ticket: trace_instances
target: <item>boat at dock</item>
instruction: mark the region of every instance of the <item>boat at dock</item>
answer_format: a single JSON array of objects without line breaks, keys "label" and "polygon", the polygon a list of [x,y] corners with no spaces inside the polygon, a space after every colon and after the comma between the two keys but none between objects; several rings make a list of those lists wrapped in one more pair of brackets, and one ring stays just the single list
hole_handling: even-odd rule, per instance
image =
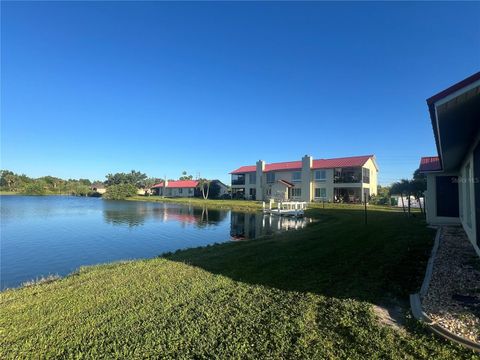
[{"label": "boat at dock", "polygon": [[267,203],[263,202],[262,204],[264,213],[272,214],[282,216],[289,216],[300,217],[304,216],[304,212],[307,208],[307,202],[289,201],[285,202],[279,201],[281,202],[276,202],[272,199]]}]

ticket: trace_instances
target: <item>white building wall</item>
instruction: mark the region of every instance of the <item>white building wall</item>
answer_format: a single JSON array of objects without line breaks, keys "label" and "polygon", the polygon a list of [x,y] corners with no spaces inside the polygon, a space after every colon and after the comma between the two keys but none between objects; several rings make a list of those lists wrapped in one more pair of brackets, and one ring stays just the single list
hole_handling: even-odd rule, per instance
[{"label": "white building wall", "polygon": [[[312,195],[314,201],[322,201],[322,199],[315,196],[315,188],[326,188],[326,197],[325,201],[333,202],[334,192],[334,169],[318,169],[316,170],[312,170],[312,182],[313,186]],[[319,181],[315,180],[315,171],[325,171],[325,181]]]},{"label": "white building wall", "polygon": [[474,171],[473,150],[478,143],[478,139],[470,150],[461,166],[459,173],[459,207],[460,219],[462,226],[467,234],[468,237],[480,257],[480,249],[477,244],[476,239],[477,236],[476,231],[476,218],[475,195],[475,181],[480,180],[474,178]]}]

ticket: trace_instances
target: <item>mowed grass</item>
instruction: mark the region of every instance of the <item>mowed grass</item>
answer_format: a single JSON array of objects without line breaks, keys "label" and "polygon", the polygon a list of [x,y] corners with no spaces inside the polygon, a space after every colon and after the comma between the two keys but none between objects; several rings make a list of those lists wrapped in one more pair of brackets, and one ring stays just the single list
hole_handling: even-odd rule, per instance
[{"label": "mowed grass", "polygon": [[135,201],[157,202],[172,203],[184,204],[189,205],[200,207],[205,207],[225,209],[229,209],[247,211],[256,211],[262,209],[262,202],[258,201],[244,200],[220,200],[197,198],[168,198],[156,196],[140,196],[128,197],[126,200]]},{"label": "mowed grass", "polygon": [[319,220],[305,229],[256,240],[217,245],[181,251],[155,259],[112,264],[83,268],[76,274],[53,282],[0,293],[0,358],[132,358],[305,359],[343,358],[356,359],[473,359],[475,354],[432,336],[413,320],[407,320],[406,329],[402,331],[381,325],[374,315],[371,304],[384,304],[390,301],[406,301],[407,295],[419,286],[434,235],[419,216],[408,219],[397,211],[373,210],[369,212],[369,224],[364,226],[362,210],[358,207],[340,209],[311,209],[309,215]]}]

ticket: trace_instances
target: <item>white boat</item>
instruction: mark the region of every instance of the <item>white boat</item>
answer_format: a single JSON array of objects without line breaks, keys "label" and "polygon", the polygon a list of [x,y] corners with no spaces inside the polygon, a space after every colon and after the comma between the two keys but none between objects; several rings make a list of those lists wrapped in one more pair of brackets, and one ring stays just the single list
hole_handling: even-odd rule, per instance
[{"label": "white boat", "polygon": [[[264,201],[263,204],[263,212],[265,213],[274,214],[282,216],[292,216],[299,217],[304,216],[304,212],[307,208],[307,202],[290,201],[284,202],[279,202],[275,203],[275,202],[272,198],[267,205]],[[276,207],[274,206],[276,203]]]}]

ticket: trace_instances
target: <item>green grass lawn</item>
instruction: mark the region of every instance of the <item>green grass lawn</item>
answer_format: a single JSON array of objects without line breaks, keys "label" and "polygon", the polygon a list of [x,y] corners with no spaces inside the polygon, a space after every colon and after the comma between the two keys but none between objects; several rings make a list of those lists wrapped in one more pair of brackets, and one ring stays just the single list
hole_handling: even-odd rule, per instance
[{"label": "green grass lawn", "polygon": [[238,210],[247,211],[256,211],[262,209],[262,202],[258,201],[244,200],[217,200],[209,199],[205,200],[201,198],[167,198],[156,196],[135,196],[127,198],[127,200],[136,201],[159,202],[171,203],[188,204],[194,206],[202,207],[207,206],[213,208],[221,208]]},{"label": "green grass lawn", "polygon": [[112,264],[83,268],[78,273],[57,281],[0,293],[0,358],[130,358],[307,359],[343,358],[354,359],[475,359],[474,353],[433,337],[415,321],[407,318],[405,330],[397,330],[379,324],[372,309],[372,304],[405,303],[408,295],[419,287],[434,235],[418,215],[408,219],[400,212],[373,208],[369,213],[369,225],[364,225],[361,207],[339,207],[334,209],[312,208],[308,213],[319,220],[305,229],[255,240],[223,244],[175,252],[155,259]]}]

